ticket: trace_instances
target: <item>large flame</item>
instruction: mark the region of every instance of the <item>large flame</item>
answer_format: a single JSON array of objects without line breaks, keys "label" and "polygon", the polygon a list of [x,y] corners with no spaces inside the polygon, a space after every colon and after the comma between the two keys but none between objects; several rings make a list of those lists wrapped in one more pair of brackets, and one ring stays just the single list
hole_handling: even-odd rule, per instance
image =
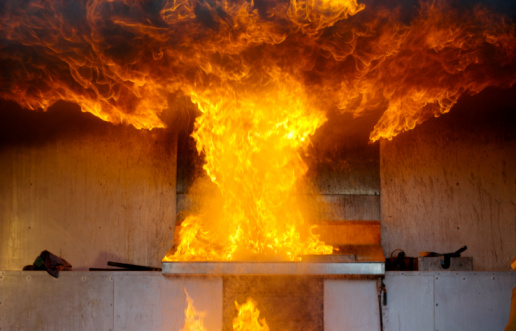
[{"label": "large flame", "polygon": [[329,253],[332,249],[311,234],[299,209],[297,184],[307,170],[300,154],[310,143],[310,136],[326,121],[325,112],[336,109],[359,116],[373,111],[382,114],[370,135],[371,140],[390,139],[430,118],[448,112],[463,93],[476,94],[488,86],[511,87],[516,81],[516,47],[515,24],[505,17],[488,11],[480,6],[455,7],[443,1],[422,2],[414,13],[376,3],[368,7],[353,0],[160,0],[29,0],[1,2],[0,7],[0,96],[32,109],[46,109],[58,100],[72,101],[104,120],[148,129],[163,127],[162,112],[170,107],[171,95],[182,94],[190,98],[203,114],[197,119],[194,134],[198,150],[206,158],[205,171],[218,188],[216,208],[206,209],[184,220],[176,254],[165,258],[176,260],[209,259],[239,259],[260,256],[273,256],[294,260],[305,254]]},{"label": "large flame", "polygon": [[[183,223],[180,244],[174,256],[167,256],[165,260],[222,260],[272,258],[297,259],[304,254],[331,254],[332,247],[319,242],[317,237],[309,234],[305,240],[299,232],[305,227],[296,193],[296,183],[308,170],[298,151],[309,143],[309,138],[325,120],[324,115],[314,109],[298,82],[282,74],[280,70],[271,70],[267,83],[262,86],[255,84],[247,84],[224,89],[216,89],[200,94],[192,93],[192,99],[203,113],[196,121],[194,134],[198,151],[205,153],[206,161],[204,168],[208,175],[220,190],[220,204],[217,212],[213,211],[202,219],[196,215],[188,217]],[[210,230],[207,234],[200,225],[210,226]]]}]

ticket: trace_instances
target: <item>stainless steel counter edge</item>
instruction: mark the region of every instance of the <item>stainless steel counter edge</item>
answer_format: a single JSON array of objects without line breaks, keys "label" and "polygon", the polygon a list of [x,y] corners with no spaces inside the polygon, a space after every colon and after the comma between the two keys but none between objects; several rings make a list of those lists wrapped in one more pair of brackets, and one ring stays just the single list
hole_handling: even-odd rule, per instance
[{"label": "stainless steel counter edge", "polygon": [[220,275],[300,275],[328,276],[351,275],[385,275],[385,264],[381,262],[332,263],[308,262],[213,262],[203,261],[201,262],[162,262],[162,272],[166,275],[205,275],[209,276]]}]

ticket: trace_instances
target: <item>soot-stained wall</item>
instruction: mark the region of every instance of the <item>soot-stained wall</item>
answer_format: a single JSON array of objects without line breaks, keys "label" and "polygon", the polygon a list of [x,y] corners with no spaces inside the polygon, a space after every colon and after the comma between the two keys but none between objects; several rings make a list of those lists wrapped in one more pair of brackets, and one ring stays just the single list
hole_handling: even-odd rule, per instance
[{"label": "soot-stained wall", "polygon": [[41,251],[47,250],[66,259],[76,271],[94,267],[107,267],[107,261],[113,261],[155,266],[160,266],[160,261],[172,244],[175,215],[176,161],[176,135],[169,130],[160,129],[140,131],[126,125],[115,125],[101,121],[90,114],[81,113],[77,105],[59,103],[52,107],[47,113],[23,110],[14,103],[2,102],[0,106],[0,270],[20,270],[25,265],[32,264]]},{"label": "soot-stained wall", "polygon": [[473,269],[478,270],[510,270],[510,260],[516,256],[516,88],[508,90],[490,89],[476,96],[463,97],[451,112],[436,119],[429,120],[413,130],[400,135],[392,140],[381,142],[381,204],[382,244],[386,257],[395,249],[403,249],[408,256],[417,256],[420,251],[452,252],[467,244],[468,248],[462,255],[473,257]]}]

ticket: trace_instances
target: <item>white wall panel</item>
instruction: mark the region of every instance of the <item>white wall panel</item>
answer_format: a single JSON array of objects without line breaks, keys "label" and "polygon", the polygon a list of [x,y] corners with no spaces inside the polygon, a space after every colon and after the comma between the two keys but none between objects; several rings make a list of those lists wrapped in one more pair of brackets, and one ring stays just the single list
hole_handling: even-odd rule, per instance
[{"label": "white wall panel", "polygon": [[376,280],[325,280],[324,285],[324,331],[371,331],[380,330],[379,310]]},{"label": "white wall panel", "polygon": [[186,302],[185,288],[192,300],[196,311],[205,313],[203,322],[207,330],[222,331],[222,278],[193,278],[167,277],[159,273],[150,273],[139,275],[127,273],[127,275],[116,277],[114,294],[115,298],[115,330],[180,330],[184,327]]},{"label": "white wall panel", "polygon": [[388,296],[387,306],[382,306],[384,327],[384,331],[407,331],[411,330],[426,331],[454,331],[461,330],[476,331],[503,330],[509,318],[510,305],[512,290],[516,283],[516,273],[510,272],[387,272],[385,278]]},{"label": "white wall panel", "polygon": [[113,330],[113,278],[108,274],[100,274],[84,272],[61,272],[58,279],[52,277],[45,271],[34,271],[30,272],[0,272],[0,330]]},{"label": "white wall panel", "polygon": [[509,317],[512,289],[516,284],[516,273],[494,273],[485,272],[481,273],[464,273],[442,274],[435,276],[435,330],[440,331],[452,331],[461,330],[476,331],[503,330],[508,321]]},{"label": "white wall panel", "polygon": [[387,291],[387,305],[382,306],[384,329],[386,331],[434,331],[434,279],[433,275],[417,273],[387,273],[385,280],[385,284]]},{"label": "white wall panel", "polygon": [[[221,331],[223,323],[223,292],[221,279],[199,277],[183,278],[163,276],[160,272],[62,272],[57,280],[43,271],[24,272],[0,271],[0,330],[164,330],[179,331],[184,325],[184,311],[187,305],[184,290],[192,297],[196,310],[205,312],[204,324],[208,331]],[[472,331],[503,330],[509,317],[512,288],[516,285],[516,272],[489,272],[387,272],[385,278],[388,296],[386,306],[382,306],[384,331],[452,331],[465,330]],[[344,280],[333,279],[324,281],[324,331],[371,331],[380,330],[378,299],[375,280]]]}]

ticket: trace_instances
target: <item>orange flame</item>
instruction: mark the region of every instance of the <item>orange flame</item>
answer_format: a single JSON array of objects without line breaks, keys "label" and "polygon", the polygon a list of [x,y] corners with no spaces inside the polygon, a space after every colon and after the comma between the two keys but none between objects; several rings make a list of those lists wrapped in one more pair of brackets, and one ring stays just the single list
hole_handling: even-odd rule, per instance
[{"label": "orange flame", "polygon": [[238,311],[238,315],[233,320],[233,330],[238,331],[269,331],[269,328],[264,318],[259,320],[260,311],[256,307],[256,302],[252,298],[248,298],[246,303],[239,305],[236,301],[235,304]]},{"label": "orange flame", "polygon": [[[388,106],[370,136],[372,142],[382,138],[390,139],[403,131],[409,130],[431,117],[447,113],[464,93],[475,94],[489,86],[511,87],[515,82],[514,67],[516,57],[515,30],[513,24],[507,24],[504,19],[496,19],[494,15],[478,7],[473,10],[460,13],[437,2],[423,5],[420,16],[412,22],[410,27],[403,26],[391,29],[390,33],[395,36],[396,46],[388,50],[391,55],[384,57],[379,68],[368,65],[366,76],[370,76],[388,101]],[[363,94],[374,100],[370,89]],[[510,70],[507,74],[501,74],[500,70]]]},{"label": "orange flame", "polygon": [[204,168],[211,179],[219,188],[221,195],[219,219],[215,212],[210,215],[210,220],[212,231],[208,233],[198,226],[204,222],[197,216],[191,216],[184,221],[181,234],[181,242],[174,256],[166,258],[171,260],[214,259],[224,260],[269,258],[298,259],[301,254],[332,253],[332,247],[319,243],[317,237],[310,235],[307,242],[299,235],[304,223],[295,192],[295,184],[308,170],[297,150],[308,145],[310,136],[325,120],[324,114],[311,109],[305,93],[296,81],[286,77],[279,71],[271,71],[268,84],[262,87],[246,85],[227,90],[217,90],[201,94],[192,94],[192,98],[203,114],[197,119],[194,133],[199,153],[204,152],[207,160]]},{"label": "orange flame", "polygon": [[152,2],[132,0],[90,0],[84,1],[30,0],[23,2],[4,2],[0,9],[0,67],[4,76],[0,86],[0,97],[13,100],[30,109],[47,108],[58,100],[71,101],[106,121],[131,124],[138,128],[164,127],[160,118],[162,111],[168,108],[169,95],[177,91],[194,96],[229,87],[234,83],[266,84],[270,71],[277,68],[303,86],[323,110],[336,107],[356,115],[375,110],[385,112],[370,136],[373,141],[383,137],[389,139],[431,117],[447,112],[463,93],[475,94],[488,86],[508,87],[515,83],[515,27],[508,19],[476,6],[472,8],[455,8],[441,1],[422,2],[417,15],[402,17],[398,8],[388,8],[379,4],[367,9],[355,0],[226,1],[167,0]]},{"label": "orange flame", "polygon": [[184,326],[180,331],[207,331],[203,324],[203,320],[206,313],[204,312],[198,312],[194,307],[192,298],[188,294],[185,288],[184,290],[188,305],[185,311],[185,321]]},{"label": "orange flame", "polygon": [[[260,311],[256,307],[257,303],[252,298],[248,298],[246,303],[239,305],[236,301],[235,304],[239,314],[233,320],[233,330],[238,331],[269,331],[269,328],[264,318],[259,320]],[[180,331],[207,331],[203,324],[203,320],[205,316],[206,312],[199,312],[195,309],[193,301],[184,288],[188,305],[185,311],[185,321],[184,326]]]}]

